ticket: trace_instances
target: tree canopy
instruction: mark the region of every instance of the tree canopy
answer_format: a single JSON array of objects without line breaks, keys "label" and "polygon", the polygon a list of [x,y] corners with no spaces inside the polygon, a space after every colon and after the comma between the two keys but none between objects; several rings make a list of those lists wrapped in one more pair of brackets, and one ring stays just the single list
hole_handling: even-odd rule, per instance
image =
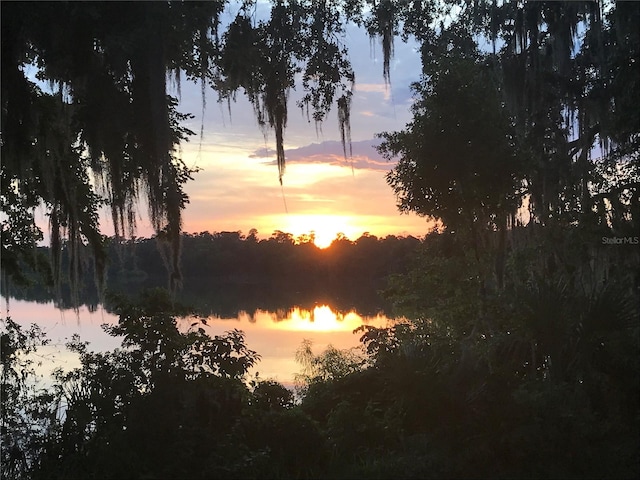
[{"label": "tree canopy", "polygon": [[[637,224],[639,120],[638,114],[639,10],[636,2],[400,1],[275,1],[271,2],[268,16],[257,16],[258,2],[5,2],[2,6],[2,210],[7,220],[2,222],[2,268],[19,277],[19,262],[41,263],[30,253],[42,234],[34,222],[34,208],[44,206],[49,219],[53,252],[65,241],[71,251],[70,276],[75,283],[82,269],[78,252],[83,242],[92,246],[99,281],[102,277],[104,259],[99,223],[99,206],[109,206],[118,235],[130,234],[135,224],[136,200],[145,197],[159,240],[170,245],[169,267],[172,285],[179,284],[181,213],[188,200],[182,188],[193,172],[180,161],[179,146],[193,134],[183,123],[190,115],[179,111],[179,96],[170,95],[169,81],[179,88],[183,79],[200,83],[203,92],[212,87],[223,101],[231,102],[240,91],[248,96],[261,127],[274,132],[279,177],[285,172],[284,136],[289,114],[288,94],[296,86],[304,92],[298,105],[311,121],[321,122],[335,104],[346,154],[350,136],[350,107],[355,78],[349,59],[344,33],[349,21],[361,26],[383,43],[383,78],[388,82],[394,37],[413,37],[422,45],[423,79],[417,88],[416,121],[406,134],[388,138],[381,151],[401,162],[389,179],[403,208],[443,219],[460,208],[474,222],[478,214],[498,223],[524,199],[535,222],[572,222],[587,216],[621,230]],[[60,277],[60,254],[53,255],[53,279]],[[440,158],[437,173],[421,159]],[[469,114],[459,126],[457,118],[466,108]],[[228,25],[222,21],[226,7],[231,14]],[[500,179],[496,188],[488,186],[497,173]],[[41,89],[34,76],[51,87]],[[414,182],[422,175],[427,183]]]},{"label": "tree canopy", "polygon": [[467,214],[477,220],[479,207],[494,211],[498,203],[513,214],[525,200],[533,222],[567,224],[593,216],[592,221],[620,229],[638,223],[638,162],[640,118],[635,107],[640,99],[637,64],[640,60],[639,8],[635,2],[503,2],[460,3],[461,9],[448,23],[422,33],[423,79],[414,87],[418,100],[414,106],[415,120],[404,132],[386,135],[381,150],[388,158],[401,157],[398,167],[387,177],[399,200],[399,208],[435,217],[454,227],[453,215]]},{"label": "tree canopy", "polygon": [[[640,207],[640,120],[636,106],[640,100],[638,65],[640,61],[640,10],[638,2],[459,2],[458,10],[434,28],[414,33],[422,42],[423,76],[415,86],[414,120],[401,132],[383,133],[379,150],[386,158],[399,160],[386,179],[397,195],[399,210],[410,211],[440,220],[446,229],[466,239],[464,243],[475,253],[475,266],[470,273],[478,282],[481,300],[478,317],[484,316],[489,285],[503,290],[508,249],[517,250],[515,227],[528,225],[526,244],[545,245],[543,256],[548,266],[538,273],[550,273],[560,256],[576,254],[560,250],[570,238],[580,238],[578,252],[588,258],[606,235],[633,239],[638,234]],[[570,231],[577,228],[589,235],[570,237]],[[611,265],[611,257],[600,265]],[[591,268],[582,263],[578,270]]]}]

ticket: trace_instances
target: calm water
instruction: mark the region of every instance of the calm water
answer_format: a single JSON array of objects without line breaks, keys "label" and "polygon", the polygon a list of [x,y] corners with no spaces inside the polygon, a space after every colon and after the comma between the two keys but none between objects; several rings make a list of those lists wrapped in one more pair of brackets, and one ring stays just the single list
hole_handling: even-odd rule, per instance
[{"label": "calm water", "polygon": [[[363,324],[384,327],[393,321],[382,314],[364,316],[353,310],[341,314],[325,304],[320,304],[311,309],[295,307],[273,311],[255,310],[254,314],[241,311],[234,318],[209,317],[206,329],[210,335],[216,335],[235,328],[245,331],[247,346],[261,354],[261,360],[250,372],[250,377],[258,373],[262,379],[276,379],[290,388],[293,384],[294,374],[300,371],[300,367],[294,360],[295,353],[305,339],[312,340],[314,353],[321,353],[329,344],[341,350],[359,345],[359,334],[352,334],[353,330]],[[56,365],[66,369],[80,366],[76,355],[65,350],[64,344],[75,333],[79,334],[82,340],[90,342],[89,350],[100,351],[112,350],[120,345],[120,339],[105,334],[100,325],[117,323],[117,317],[101,308],[92,313],[84,306],[77,313],[72,310],[58,310],[53,304],[11,299],[8,304],[3,300],[2,317],[9,316],[24,327],[34,323],[43,328],[52,344],[40,350],[38,361],[42,362],[38,370],[45,378]],[[185,318],[184,322],[187,327],[191,322]]]}]

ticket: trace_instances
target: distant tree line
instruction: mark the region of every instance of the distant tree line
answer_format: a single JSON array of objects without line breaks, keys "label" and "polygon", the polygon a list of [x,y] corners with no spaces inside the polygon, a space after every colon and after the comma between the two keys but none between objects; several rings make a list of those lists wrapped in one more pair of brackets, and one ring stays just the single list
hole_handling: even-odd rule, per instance
[{"label": "distant tree line", "polygon": [[[381,238],[366,233],[353,241],[339,233],[329,247],[320,250],[313,242],[313,233],[295,237],[290,233],[276,231],[268,238],[259,240],[257,231],[253,228],[246,237],[241,231],[184,234],[182,259],[183,287],[177,294],[179,299],[200,308],[203,313],[234,316],[240,310],[264,309],[269,310],[299,306],[309,308],[319,301],[324,301],[341,310],[357,309],[360,313],[373,314],[380,310],[389,310],[390,305],[376,293],[385,287],[388,276],[408,271],[412,256],[422,241],[414,237],[389,235]],[[125,242],[117,242],[112,238],[109,243],[105,284],[109,292],[130,292],[153,287],[167,286],[166,252],[162,243],[153,238],[135,238]],[[29,288],[11,287],[11,296],[37,301],[57,301],[60,306],[71,308],[74,304],[73,291],[64,280],[56,293],[51,282],[49,288],[38,284],[40,277],[34,274]],[[85,272],[89,275],[81,285],[76,302],[94,307],[101,301],[91,275],[90,264]],[[49,247],[40,247],[39,252],[43,257],[49,254]],[[63,249],[63,260],[67,252]]]},{"label": "distant tree line", "polygon": [[[183,235],[182,267],[186,277],[200,278],[219,283],[251,284],[275,281],[297,283],[307,283],[322,282],[344,278],[381,279],[391,274],[406,270],[410,255],[421,241],[413,236],[401,237],[391,235],[381,238],[366,233],[353,242],[340,233],[328,248],[322,250],[314,244],[312,234],[295,237],[290,233],[276,231],[267,239],[258,239],[254,228],[246,237],[241,231],[228,232],[203,232]],[[166,269],[163,263],[163,254],[154,237],[130,240],[121,248],[115,245],[110,249],[110,278],[128,282],[140,276],[166,278]]]}]

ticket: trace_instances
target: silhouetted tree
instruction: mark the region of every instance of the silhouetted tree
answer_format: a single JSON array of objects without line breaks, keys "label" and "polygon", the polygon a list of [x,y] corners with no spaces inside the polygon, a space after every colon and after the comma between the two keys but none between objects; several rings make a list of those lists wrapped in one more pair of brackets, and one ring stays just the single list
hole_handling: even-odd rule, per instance
[{"label": "silhouetted tree", "polygon": [[[179,256],[183,209],[188,201],[182,186],[194,173],[180,159],[177,147],[193,133],[181,123],[193,116],[178,112],[181,79],[201,82],[204,108],[205,90],[210,87],[229,103],[241,88],[252,104],[260,127],[274,131],[280,181],[284,172],[284,134],[288,117],[288,95],[299,77],[304,94],[298,105],[315,123],[321,122],[335,102],[346,156],[350,135],[350,108],[354,76],[343,39],[347,22],[365,23],[372,37],[382,31],[387,77],[392,32],[381,8],[368,11],[361,5],[350,3],[276,1],[265,18],[255,18],[255,2],[242,2],[230,23],[223,26],[222,15],[227,2],[11,2],[2,4],[2,211],[9,220],[2,222],[2,267],[14,276],[20,272],[16,257],[27,259],[42,235],[34,220],[33,209],[44,205],[50,221],[54,281],[60,280],[60,248],[66,235],[70,253],[69,276],[74,289],[81,272],[79,247],[86,242],[91,248],[98,284],[102,282],[106,262],[97,209],[104,204],[110,207],[117,235],[134,234],[136,199],[145,195],[152,224],[166,250],[172,288],[181,281]],[[177,88],[178,98],[171,95],[166,83],[170,78]]]}]

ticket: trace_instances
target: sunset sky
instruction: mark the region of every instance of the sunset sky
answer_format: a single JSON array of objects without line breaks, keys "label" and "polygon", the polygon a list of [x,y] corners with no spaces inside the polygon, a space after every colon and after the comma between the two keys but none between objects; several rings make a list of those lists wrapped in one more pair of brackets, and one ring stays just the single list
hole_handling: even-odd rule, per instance
[{"label": "sunset sky", "polygon": [[[382,52],[379,39],[371,41],[364,30],[352,25],[347,28],[345,39],[356,78],[351,114],[352,158],[344,159],[335,107],[330,111],[324,123],[317,128],[296,106],[296,100],[302,96],[302,91],[290,91],[288,123],[285,133],[286,171],[281,188],[275,161],[275,135],[268,130],[266,137],[256,121],[252,106],[240,91],[231,105],[231,116],[226,102],[219,103],[216,92],[208,88],[203,116],[201,86],[182,79],[180,93],[169,81],[170,93],[180,97],[179,111],[196,115],[186,125],[197,134],[182,146],[182,158],[189,167],[201,169],[185,189],[191,200],[184,213],[183,230],[189,233],[231,231],[241,231],[246,235],[252,227],[258,229],[258,238],[268,238],[276,230],[298,235],[315,232],[317,245],[326,247],[339,232],[354,240],[366,232],[380,237],[389,234],[423,236],[430,226],[426,219],[413,215],[399,214],[392,189],[386,184],[385,175],[394,165],[380,157],[374,148],[376,132],[402,130],[411,119],[410,107],[412,102],[411,83],[419,79],[421,63],[417,44],[396,39],[390,68],[391,84],[386,86],[383,79]],[[154,234],[144,206],[140,205],[136,236],[149,238]],[[106,208],[101,216],[102,232],[111,236],[114,230]],[[47,233],[47,222],[42,211],[38,221]],[[39,82],[42,88],[48,88],[46,84]]]},{"label": "sunset sky", "polygon": [[[297,235],[315,231],[319,244],[328,244],[339,231],[354,241],[364,232],[380,236],[391,234],[423,236],[428,228],[427,221],[415,215],[399,215],[393,193],[383,177],[393,166],[378,155],[373,147],[375,132],[401,130],[410,119],[411,92],[409,84],[419,79],[420,57],[415,44],[406,44],[397,39],[391,67],[391,86],[384,85],[382,70],[382,54],[379,41],[371,42],[364,31],[354,26],[348,29],[346,39],[356,76],[356,87],[352,107],[353,159],[345,161],[340,140],[336,110],[332,110],[318,132],[313,122],[309,123],[295,103],[301,92],[292,91],[289,100],[289,118],[285,138],[287,168],[281,188],[275,163],[275,138],[271,132],[265,138],[255,119],[252,107],[240,93],[229,115],[226,103],[218,103],[215,91],[208,91],[204,119],[204,138],[197,135],[183,146],[182,155],[188,166],[202,169],[186,189],[191,201],[184,215],[184,231],[192,233],[204,231],[241,231],[245,234],[255,227],[260,238],[268,238],[276,229]],[[200,86],[182,81],[180,110],[197,115],[187,126],[200,133],[202,107]],[[145,215],[139,221],[138,236],[150,236],[152,232]]]}]

